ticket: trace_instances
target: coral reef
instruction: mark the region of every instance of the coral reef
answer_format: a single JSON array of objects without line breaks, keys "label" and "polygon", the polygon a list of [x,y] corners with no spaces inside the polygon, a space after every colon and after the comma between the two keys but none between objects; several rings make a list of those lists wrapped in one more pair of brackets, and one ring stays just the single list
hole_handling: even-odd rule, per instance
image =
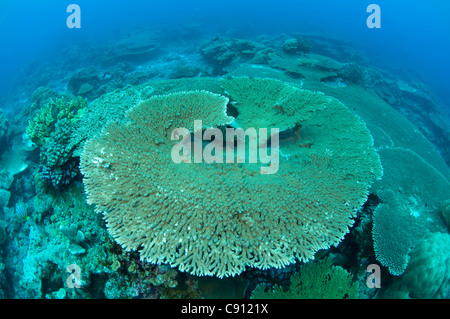
[{"label": "coral reef", "polygon": [[442,202],[441,207],[441,212],[444,219],[448,227],[450,228],[450,200],[446,200]]},{"label": "coral reef", "polygon": [[123,115],[126,110],[139,102],[149,98],[154,91],[151,85],[148,84],[137,87],[129,87],[123,90],[116,90],[105,94],[91,102],[84,110],[80,120],[75,123],[71,134],[69,147],[73,149],[73,156],[79,156],[85,141],[86,140],[98,134],[102,129],[106,125],[110,122],[121,121],[125,118]]},{"label": "coral reef", "polygon": [[70,142],[73,129],[68,119],[64,118],[56,122],[54,130],[51,134],[46,144],[41,147],[40,157],[41,167],[41,178],[49,184],[56,188],[58,188],[69,184],[72,179],[78,174],[78,161],[72,157],[73,150]]},{"label": "coral reef", "polygon": [[69,162],[65,163],[61,166],[49,167],[45,165],[41,166],[41,171],[40,178],[44,181],[49,185],[51,185],[56,188],[61,188],[67,186],[79,173],[78,165],[78,160],[74,159]]},{"label": "coral reef", "polygon": [[158,39],[156,38],[154,33],[143,31],[139,32],[130,32],[127,37],[123,38],[118,41],[115,41],[113,46],[103,55],[103,62],[107,64],[114,64],[125,61],[136,62],[145,61],[157,55],[159,51],[159,47],[157,43]]},{"label": "coral reef", "polygon": [[80,97],[72,99],[70,98],[64,97],[49,101],[40,108],[35,116],[30,120],[26,131],[29,137],[37,146],[41,146],[47,143],[50,139],[52,134],[57,127],[60,120],[68,121],[63,125],[74,125],[81,116],[83,110],[87,103],[87,101]]},{"label": "coral reef", "polygon": [[[381,203],[376,209],[373,216],[373,234],[374,248],[377,259],[381,264],[388,268],[393,275],[399,275],[403,273],[406,268],[409,259],[408,255],[410,251],[426,234],[426,219],[422,211],[425,207],[418,207],[412,203],[408,204],[404,203],[401,199],[397,199],[394,193],[390,190],[383,193],[382,197],[388,204]],[[392,225],[397,225],[394,231]],[[395,241],[395,246],[391,244]]]},{"label": "coral reef", "polygon": [[0,188],[0,207],[4,207],[8,205],[11,194],[9,193],[11,192],[6,189],[4,189]]},{"label": "coral reef", "polygon": [[390,287],[383,292],[381,298],[402,298],[425,299],[448,299],[450,296],[450,251],[448,248],[450,245],[450,234],[437,232],[431,233],[424,237],[416,247],[410,253],[410,260],[407,268],[403,275],[398,278]]},{"label": "coral reef", "polygon": [[0,109],[0,156],[3,152],[5,148],[4,145],[6,142],[7,137],[8,135],[9,121],[5,118],[4,113],[2,109]]},{"label": "coral reef", "polygon": [[299,272],[293,274],[290,278],[290,287],[286,290],[276,284],[270,291],[265,291],[265,285],[260,284],[253,290],[251,298],[254,299],[356,299],[358,296],[357,283],[353,281],[351,274],[341,267],[332,265],[332,260],[329,256],[316,262],[311,262],[304,265],[300,268]]},{"label": "coral reef", "polygon": [[[24,153],[20,148],[16,150],[8,150],[4,152],[0,159],[0,168],[1,166],[0,174],[0,189],[10,190],[15,180],[28,171],[29,166],[30,162]],[[3,195],[8,196],[5,192]]]},{"label": "coral reef", "polygon": [[[414,233],[417,228],[429,231],[442,231],[443,227],[439,211],[439,204],[450,196],[450,170],[441,156],[417,127],[384,101],[380,96],[356,85],[332,86],[322,80],[343,71],[333,72],[317,69],[312,72],[310,67],[301,66],[293,62],[291,58],[285,58],[272,56],[271,61],[280,69],[294,71],[302,75],[301,84],[304,89],[317,90],[337,98],[350,108],[364,120],[374,139],[374,143],[380,156],[384,171],[383,178],[374,182],[371,188],[371,192],[378,196],[382,204],[374,215],[375,235],[375,245],[378,258],[395,273],[399,275],[407,264],[407,254],[418,241],[409,236],[408,232]],[[398,216],[409,216],[401,221],[404,228],[396,227],[389,227]],[[369,78],[376,78],[378,82],[384,80],[381,75],[369,77],[363,69],[360,73],[365,82]],[[298,83],[298,79],[290,78],[272,72],[272,77],[282,78],[286,81]],[[396,271],[390,266],[395,264],[399,267]],[[254,77],[257,73],[261,69],[253,69]],[[390,196],[390,191],[394,192],[395,196]],[[383,223],[377,227],[378,220]],[[393,249],[398,245],[401,249]],[[396,256],[389,256],[390,252]]]},{"label": "coral reef", "polygon": [[[348,42],[316,34],[261,35],[247,39],[233,37],[233,32],[214,35],[194,26],[194,32],[177,28],[161,31],[150,28],[115,34],[113,41],[88,47],[71,47],[50,63],[37,62],[22,71],[12,99],[3,104],[0,114],[0,298],[248,298],[256,285],[262,297],[272,296],[273,287],[283,297],[318,297],[329,291],[332,273],[342,277],[342,286],[354,288],[349,276],[358,279],[360,298],[448,298],[448,245],[450,158],[450,135],[449,116],[433,93],[410,73],[401,75],[374,68]],[[148,106],[150,114],[140,114],[139,104],[152,98],[159,108],[165,98],[155,96],[195,90],[203,90],[222,96],[220,106],[228,99],[225,114],[236,119],[228,125],[215,125],[223,131],[228,127],[280,127],[281,163],[278,183],[269,177],[263,181],[252,165],[236,163],[224,169],[214,168],[208,176],[202,163],[190,175],[180,167],[165,166],[160,157],[154,162],[147,162],[163,147],[169,148],[168,133],[174,124],[192,125],[193,114],[161,111],[151,118],[155,107]],[[99,156],[102,182],[92,183],[88,195],[101,201],[95,214],[79,181],[79,159],[84,147],[93,148],[94,141],[102,142],[97,151],[109,144]],[[382,289],[366,288],[366,265],[382,264]],[[106,152],[119,147],[111,140],[105,144],[102,129],[114,131],[130,167],[120,174],[122,156],[113,152],[116,162]],[[80,288],[69,288],[67,266],[76,264],[81,273]],[[320,267],[326,280],[308,285],[302,278],[315,274]],[[324,255],[333,256],[333,261],[300,263],[294,257],[313,257],[318,260]],[[19,203],[29,206],[25,218],[18,217],[14,208]],[[113,240],[126,242],[138,251],[125,250]],[[329,296],[338,298],[355,296],[341,291]],[[382,179],[376,180],[381,174],[378,157],[385,171]],[[148,136],[147,127],[151,122],[154,132]],[[192,275],[206,273],[225,278]],[[155,118],[168,126],[153,125]],[[123,149],[131,141],[137,148]],[[354,149],[358,144],[371,146]],[[350,191],[356,194],[348,201]],[[145,254],[156,256],[145,260]]]},{"label": "coral reef", "polygon": [[99,280],[95,277],[103,273],[113,273],[110,268],[114,258],[112,254],[108,254],[108,250],[112,245],[98,215],[93,212],[93,208],[87,205],[85,197],[82,191],[82,186],[75,183],[69,188],[67,193],[60,193],[52,198],[51,214],[40,216],[41,220],[32,218],[28,224],[30,235],[13,244],[19,246],[26,243],[26,254],[23,258],[22,266],[17,268],[13,280],[18,298],[53,298],[58,297],[77,298],[99,297],[84,289],[76,290],[67,286],[66,282],[70,274],[65,270],[70,264],[77,264],[80,268],[81,275],[80,284],[84,288]]},{"label": "coral reef", "polygon": [[86,97],[93,89],[93,88],[98,86],[99,79],[96,73],[95,67],[91,66],[93,67],[79,69],[72,73],[68,81],[67,87],[69,91],[76,96]]},{"label": "coral reef", "polygon": [[200,46],[199,50],[201,55],[208,61],[219,68],[222,68],[233,63],[247,61],[252,59],[262,47],[262,45],[256,42],[242,39],[235,39],[223,37],[215,37],[211,39],[203,42]]},{"label": "coral reef", "polygon": [[245,129],[252,127],[256,129],[276,127],[281,131],[287,130],[311,117],[311,114],[325,108],[331,102],[330,98],[325,95],[300,89],[294,86],[278,81],[270,79],[265,79],[257,80],[247,77],[239,77],[223,81],[223,87],[226,93],[232,97],[239,114],[234,124]]},{"label": "coral reef", "polygon": [[62,187],[68,185],[78,173],[78,164],[77,160],[73,158],[73,146],[71,143],[71,139],[73,128],[82,116],[83,110],[87,105],[87,101],[80,97],[70,99],[63,97],[55,100],[51,100],[41,108],[29,123],[26,131],[28,136],[40,149],[41,178],[49,184],[56,188]]},{"label": "coral reef", "polygon": [[35,113],[42,107],[47,104],[51,102],[52,100],[56,100],[62,97],[56,91],[49,87],[43,86],[39,86],[33,93],[31,99],[30,108],[29,110],[30,114],[28,115],[36,115]]},{"label": "coral reef", "polygon": [[326,71],[332,71],[336,72],[342,68],[342,64],[335,60],[331,58],[322,56],[317,54],[314,54],[310,53],[310,54],[300,57],[296,60],[298,61],[300,66],[308,67],[309,68],[313,68]]},{"label": "coral reef", "polygon": [[298,54],[305,53],[309,53],[313,45],[311,41],[310,40],[306,38],[299,37],[297,38],[292,38],[288,39],[283,42],[283,46],[282,48],[284,52],[289,53]]},{"label": "coral reef", "polygon": [[5,244],[7,237],[6,227],[4,225],[0,225],[0,246],[3,246]]},{"label": "coral reef", "polygon": [[[374,247],[377,257],[381,264],[387,267],[392,274],[399,275],[405,270],[408,262],[408,254],[428,231],[442,231],[445,226],[442,224],[439,212],[439,204],[450,195],[450,184],[446,178],[414,152],[401,148],[390,147],[379,151],[380,157],[385,166],[383,179],[374,183],[374,193],[380,197],[382,202],[375,211],[373,217],[373,231]],[[400,227],[391,227],[396,224]]]},{"label": "coral reef", "polygon": [[47,103],[36,115],[29,123],[29,125],[26,130],[27,134],[31,140],[39,146],[44,145],[50,133],[53,129],[53,125],[55,121],[52,115],[52,107],[50,103]]},{"label": "coral reef", "polygon": [[[181,126],[193,131],[194,119],[202,119],[204,127],[218,127],[231,123],[232,119],[226,115],[227,98],[204,91],[191,91],[152,97],[127,111],[128,124],[111,123],[97,136],[88,141],[81,156],[81,166],[89,202],[96,205],[96,210],[104,214],[110,234],[127,250],[140,249],[141,258],[152,263],[167,263],[184,271],[197,275],[231,276],[242,272],[246,266],[261,268],[282,267],[298,259],[307,261],[312,258],[317,250],[338,244],[353,222],[351,218],[366,199],[368,185],[382,173],[379,159],[372,146],[373,140],[361,121],[349,112],[340,102],[317,93],[301,93],[312,105],[300,104],[297,111],[301,113],[304,107],[305,114],[291,121],[303,123],[302,138],[308,138],[310,146],[301,148],[298,144],[286,145],[289,161],[284,159],[277,176],[261,175],[255,164],[225,165],[196,164],[188,168],[174,163],[170,157],[175,142],[170,139],[170,131]],[[277,81],[243,78],[224,80],[223,87],[232,88],[236,81],[254,81],[250,86],[257,89],[246,92],[256,100],[261,100],[270,87],[282,85]],[[286,107],[285,119],[290,117],[289,109],[299,97],[295,95],[297,90],[286,85],[284,89],[292,94],[285,95],[281,105]],[[244,95],[229,93],[231,99],[245,107]],[[227,182],[219,183],[213,176],[223,176]],[[277,104],[267,104],[260,107],[273,108]],[[242,123],[250,123],[250,119],[243,118]],[[154,234],[148,237],[149,228]],[[261,236],[267,239],[262,245]],[[353,137],[346,137],[349,131]]]}]

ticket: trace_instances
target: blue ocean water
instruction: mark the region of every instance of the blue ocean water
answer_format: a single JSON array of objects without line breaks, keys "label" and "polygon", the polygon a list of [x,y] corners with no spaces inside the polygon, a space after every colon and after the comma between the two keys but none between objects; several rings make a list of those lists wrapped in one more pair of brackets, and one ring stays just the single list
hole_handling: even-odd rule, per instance
[{"label": "blue ocean water", "polygon": [[450,64],[448,57],[450,52],[448,15],[450,4],[444,0],[438,0],[431,3],[424,1],[383,1],[373,2],[380,6],[382,13],[381,29],[368,29],[365,21],[370,14],[365,11],[372,2],[354,0],[338,2],[332,0],[308,1],[241,1],[237,0],[221,1],[204,1],[200,0],[186,1],[148,1],[130,0],[125,3],[119,0],[80,1],[74,2],[82,8],[82,28],[75,30],[68,29],[65,23],[67,16],[66,7],[74,1],[20,1],[6,0],[2,2],[0,13],[0,34],[2,41],[1,59],[2,67],[0,82],[1,87],[5,87],[9,79],[20,67],[34,59],[40,59],[68,45],[87,39],[97,42],[114,37],[114,32],[126,29],[139,24],[150,24],[156,26],[199,23],[206,34],[220,28],[231,28],[245,34],[290,32],[320,32],[353,42],[356,48],[363,50],[367,56],[385,66],[408,72],[417,72],[439,90],[446,99],[449,94],[447,87]]},{"label": "blue ocean water", "polygon": [[[289,0],[267,1],[245,0],[210,1],[202,0],[62,0],[2,0],[0,8],[0,298],[250,298],[259,289],[263,294],[279,284],[288,291],[291,275],[297,273],[306,263],[295,262],[283,268],[256,269],[251,264],[236,277],[220,279],[198,276],[195,270],[181,271],[166,264],[155,265],[141,261],[136,251],[125,252],[105,225],[96,202],[86,204],[86,191],[95,192],[96,187],[87,187],[79,165],[89,168],[83,156],[84,144],[106,127],[107,120],[122,121],[127,107],[154,91],[144,86],[152,82],[158,95],[176,91],[176,87],[217,90],[217,81],[246,72],[270,75],[299,87],[323,92],[338,99],[365,121],[375,140],[366,153],[375,152],[380,159],[385,174],[368,187],[364,205],[356,209],[353,225],[341,244],[317,251],[317,260],[332,260],[335,266],[343,267],[359,285],[358,298],[450,298],[450,282],[435,282],[435,290],[423,291],[423,278],[414,273],[426,259],[438,278],[448,278],[448,251],[450,216],[450,40],[449,1],[353,0]],[[382,290],[376,290],[365,282],[365,268],[374,265],[383,269]],[[81,28],[69,28],[67,7],[72,4],[79,5]],[[370,28],[368,7],[374,3],[380,8],[380,28]],[[286,142],[303,138],[302,126],[297,123],[282,135]],[[112,174],[99,181],[100,194],[114,203],[114,196],[107,193]],[[299,143],[301,150],[314,150],[314,138]],[[297,155],[281,154],[283,161],[295,159]],[[102,158],[87,156],[92,163],[102,163]],[[111,170],[116,169],[115,163],[97,166]],[[340,196],[341,206],[349,206],[347,198]],[[252,217],[243,217],[246,226],[252,224]],[[359,141],[355,136],[345,136],[342,140]],[[228,111],[238,112],[233,101]],[[356,297],[348,291],[342,298]],[[294,41],[300,48],[288,49]],[[326,148],[324,157],[334,153]],[[404,271],[410,259],[412,266]],[[141,198],[150,197],[148,190]],[[204,77],[213,82],[202,83]],[[132,210],[141,203],[137,199]],[[352,169],[361,163],[351,163]],[[169,84],[158,83],[169,79]],[[278,104],[274,108],[284,111]]]}]

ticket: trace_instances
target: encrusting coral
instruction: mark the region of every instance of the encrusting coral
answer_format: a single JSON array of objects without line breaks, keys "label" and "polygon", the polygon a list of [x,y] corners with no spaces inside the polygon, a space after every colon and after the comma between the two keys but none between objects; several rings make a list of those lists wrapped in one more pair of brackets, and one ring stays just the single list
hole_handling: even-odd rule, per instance
[{"label": "encrusting coral", "polygon": [[[139,250],[141,259],[156,264],[166,263],[195,275],[214,275],[220,278],[241,273],[247,266],[265,269],[273,267],[281,268],[298,260],[306,261],[312,258],[317,250],[335,245],[341,241],[353,222],[352,218],[367,198],[367,189],[374,179],[381,176],[382,170],[371,136],[362,121],[337,100],[318,93],[304,92],[275,80],[240,78],[223,79],[223,85],[228,88],[228,97],[206,91],[180,92],[154,96],[127,111],[128,122],[110,123],[96,136],[86,142],[80,161],[89,204],[96,204],[96,210],[104,214],[109,232],[125,250]],[[226,112],[229,99],[238,108],[246,106],[243,97],[229,88],[241,80],[241,85],[254,81],[248,102],[255,101],[264,93],[277,86],[283,91],[283,109],[302,114],[286,127],[301,126],[301,133],[281,141],[279,167],[277,174],[259,174],[260,165],[252,163],[188,163],[175,164],[171,157],[171,151],[176,142],[171,139],[172,130],[183,127],[193,131],[194,120],[202,120],[204,127],[222,129],[234,120]],[[274,102],[263,104],[260,115],[279,105]],[[241,111],[238,123],[252,123]],[[298,104],[297,94],[308,98],[308,103]],[[271,125],[276,125],[286,120],[291,114],[287,115]]]}]

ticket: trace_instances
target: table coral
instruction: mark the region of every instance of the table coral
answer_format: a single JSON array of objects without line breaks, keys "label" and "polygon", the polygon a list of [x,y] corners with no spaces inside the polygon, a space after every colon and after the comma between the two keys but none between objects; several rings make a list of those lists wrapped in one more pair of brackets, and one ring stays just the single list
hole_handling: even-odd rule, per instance
[{"label": "table coral", "polygon": [[402,298],[425,299],[448,299],[450,296],[450,251],[448,248],[450,245],[450,235],[447,233],[436,232],[427,234],[414,249],[410,254],[410,260],[407,268],[403,275],[398,278],[392,285],[388,287],[381,296],[383,298]]},{"label": "table coral", "polygon": [[[291,155],[289,159],[281,157],[279,171],[273,175],[259,174],[259,164],[246,163],[236,164],[175,164],[171,158],[171,150],[174,145],[170,132],[176,128],[185,127],[191,130],[194,120],[202,119],[205,127],[224,127],[233,121],[226,113],[228,97],[204,91],[190,91],[152,97],[127,111],[128,123],[110,123],[100,134],[86,142],[80,162],[89,203],[96,205],[96,210],[104,214],[109,232],[125,250],[140,250],[141,259],[156,264],[166,263],[195,275],[214,275],[220,278],[241,273],[247,266],[265,269],[273,267],[281,268],[298,260],[306,261],[312,258],[317,250],[338,244],[353,223],[352,218],[367,198],[367,189],[373,180],[381,176],[381,166],[373,145],[372,138],[361,120],[350,112],[338,100],[309,92],[302,93],[314,107],[306,103],[299,104],[297,111],[306,113],[296,118],[302,127],[301,139],[308,139],[310,144],[306,148],[302,140],[282,145]],[[254,84],[261,92],[254,91],[255,97],[280,83],[253,78]],[[229,92],[229,98],[237,105],[244,105],[239,94]],[[285,105],[296,104],[295,94],[283,95]],[[290,87],[281,83],[283,92],[290,92]],[[241,121],[251,123],[249,118]]]}]

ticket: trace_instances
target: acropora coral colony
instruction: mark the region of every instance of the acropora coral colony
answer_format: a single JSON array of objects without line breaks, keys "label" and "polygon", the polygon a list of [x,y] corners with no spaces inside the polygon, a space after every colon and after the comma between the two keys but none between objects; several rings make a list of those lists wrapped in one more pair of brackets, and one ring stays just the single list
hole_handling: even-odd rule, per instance
[{"label": "acropora coral colony", "polygon": [[[352,218],[367,198],[369,184],[381,175],[381,165],[370,134],[363,122],[336,99],[270,79],[236,77],[220,81],[226,94],[222,95],[205,91],[180,92],[153,96],[125,112],[128,120],[124,124],[112,123],[85,144],[80,163],[89,203],[95,205],[97,211],[103,213],[110,233],[125,250],[140,250],[141,259],[156,264],[164,263],[199,276],[214,275],[220,278],[240,274],[247,266],[265,269],[273,267],[280,268],[298,261],[309,261],[319,249],[325,249],[340,242],[353,222]],[[277,127],[285,131],[301,125],[301,135],[292,143],[281,144],[280,149],[289,159],[281,158],[278,173],[271,175],[259,174],[256,164],[244,163],[237,165],[214,165],[203,163],[188,166],[174,163],[171,158],[171,150],[176,142],[171,139],[171,132],[181,126],[192,131],[195,119],[201,119],[206,127],[223,127],[229,124],[245,128]],[[235,104],[239,114],[235,120],[226,114],[228,99]]]},{"label": "acropora coral colony", "polygon": [[[109,289],[106,297],[114,298],[138,294],[143,284],[162,285],[175,289],[163,294],[167,297],[180,296],[199,297],[192,283],[184,294],[177,290],[176,272],[167,270],[164,265],[198,278],[198,285],[210,286],[209,278],[229,279],[237,277],[247,269],[281,269],[300,261],[304,263],[299,272],[290,275],[290,286],[274,286],[269,292],[262,283],[252,293],[253,298],[357,298],[357,288],[349,273],[341,267],[332,265],[330,256],[318,262],[311,262],[319,251],[338,245],[353,225],[355,217],[372,191],[382,203],[374,211],[373,243],[377,259],[395,276],[405,273],[384,296],[431,297],[446,297],[449,279],[448,250],[435,260],[435,280],[429,280],[426,293],[418,294],[416,275],[420,269],[429,267],[432,263],[420,263],[428,247],[436,251],[442,248],[437,241],[448,242],[448,234],[426,236],[425,218],[416,218],[426,206],[416,201],[415,213],[405,202],[415,200],[392,161],[400,155],[420,169],[417,174],[432,176],[429,189],[420,193],[425,198],[437,197],[427,201],[428,209],[440,204],[443,217],[448,223],[449,209],[445,176],[425,161],[436,163],[419,137],[407,145],[394,124],[387,128],[367,116],[367,123],[353,111],[358,107],[376,107],[391,118],[400,121],[379,98],[353,84],[343,89],[325,85],[323,79],[331,78],[345,67],[336,61],[316,54],[308,54],[311,44],[298,40],[286,41],[282,49],[289,54],[301,53],[301,57],[282,58],[264,49],[251,56],[277,69],[242,66],[241,74],[220,78],[205,77],[149,82],[105,93],[89,103],[84,98],[71,96],[55,97],[33,109],[26,132],[29,143],[39,148],[40,168],[35,178],[37,193],[34,210],[43,214],[53,206],[52,225],[44,230],[37,225],[31,233],[36,251],[55,240],[64,243],[67,252],[29,255],[24,263],[28,269],[51,259],[46,268],[86,254],[97,261],[95,265],[78,261],[89,274],[109,273],[105,287],[124,284],[114,273],[126,265],[128,277],[136,280],[121,290]],[[143,264],[125,260],[92,243],[106,241],[109,249],[114,249],[102,230],[82,232],[82,228],[93,222],[92,207],[104,218],[108,234],[127,252],[138,255]],[[82,171],[83,195],[68,194],[54,199],[39,183],[48,185],[58,192],[71,183]],[[217,43],[207,43],[201,49],[202,55],[226,65],[232,62],[224,50],[216,54]],[[249,161],[252,145],[258,149],[258,154],[276,155],[276,169],[267,174],[270,167],[261,162]],[[38,277],[49,270],[44,268],[19,283],[30,293],[42,286]],[[254,144],[244,136],[253,130],[267,129],[267,133]],[[399,210],[397,215],[405,229],[392,230],[388,223],[395,220],[391,210]],[[247,42],[229,43],[236,50],[249,47]],[[246,134],[228,137],[229,128]],[[399,249],[392,249],[392,240],[400,237]],[[51,295],[63,297],[70,296],[61,289]],[[26,221],[26,210],[18,209],[19,217]],[[401,189],[404,193],[393,197],[391,189]],[[6,228],[1,228],[0,240],[4,240]],[[208,151],[213,161],[200,156]],[[240,282],[230,282],[230,286],[244,286]],[[244,59],[248,53],[234,55]],[[424,235],[411,239],[418,231]],[[407,268],[411,249],[411,267]],[[152,273],[147,265],[156,265]],[[270,135],[275,128],[277,135]]]}]

